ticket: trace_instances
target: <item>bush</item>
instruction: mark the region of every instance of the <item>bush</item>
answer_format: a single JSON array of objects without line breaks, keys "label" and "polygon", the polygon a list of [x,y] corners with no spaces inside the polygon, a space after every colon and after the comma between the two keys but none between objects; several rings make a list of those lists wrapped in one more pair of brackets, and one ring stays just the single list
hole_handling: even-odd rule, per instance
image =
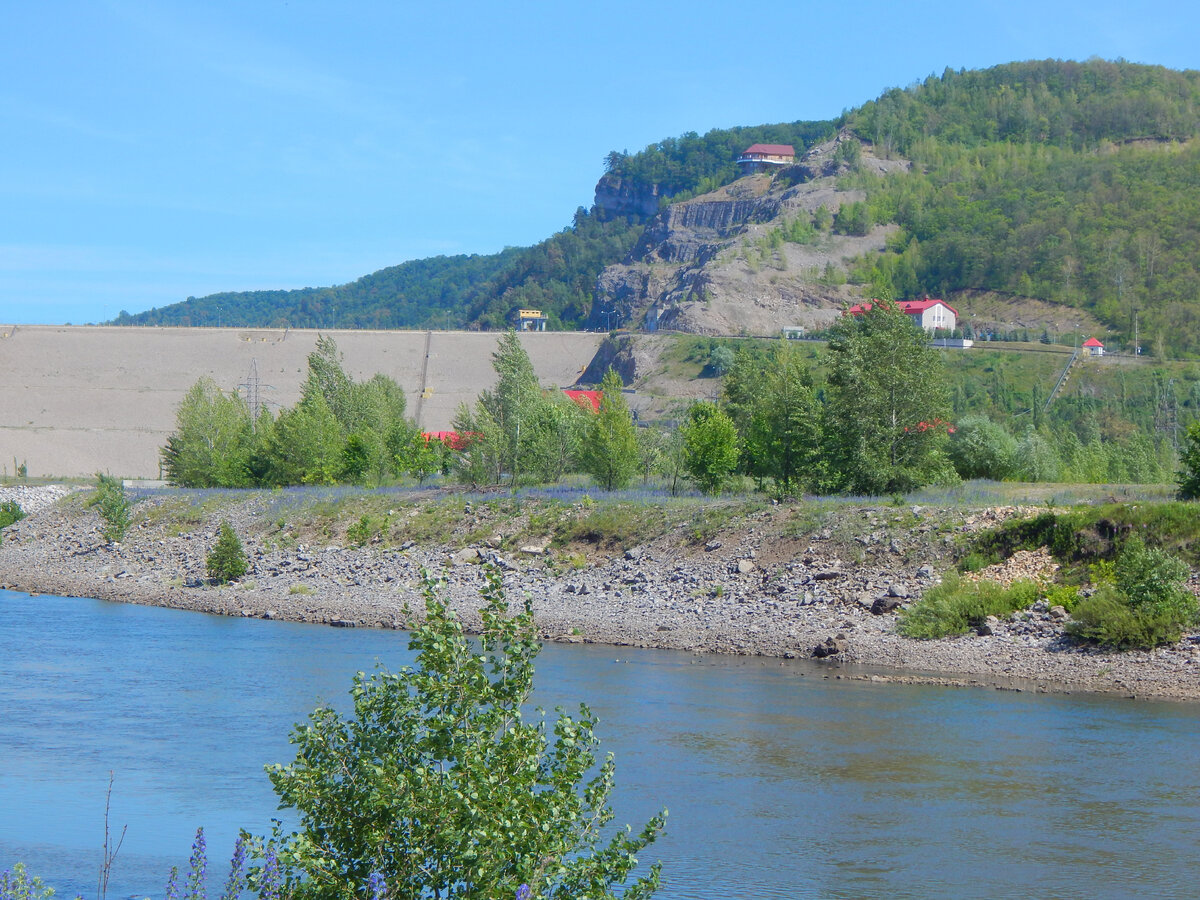
[{"label": "bush", "polygon": [[1186,586],[1190,571],[1183,561],[1157,548],[1147,548],[1141,538],[1135,536],[1127,542],[1111,571],[1112,580],[1101,584],[1093,596],[1080,601],[1072,612],[1073,620],[1066,629],[1073,637],[1117,650],[1148,649],[1178,642],[1185,628],[1196,623],[1198,610],[1197,599]]},{"label": "bush", "polygon": [[105,539],[113,543],[123,540],[131,524],[130,512],[131,504],[125,493],[121,480],[104,474],[97,474],[97,492],[92,501],[103,523],[102,534]]},{"label": "bush", "polygon": [[210,578],[218,584],[223,584],[238,579],[248,571],[248,560],[240,540],[228,521],[222,521],[217,542],[206,560],[207,571]]},{"label": "bush", "polygon": [[965,633],[971,628],[982,624],[988,616],[1006,617],[1015,611],[1029,607],[1038,599],[1039,586],[1031,581],[1018,581],[1006,588],[995,582],[983,580],[976,582],[964,580],[955,572],[949,572],[940,584],[932,588],[916,603],[901,613],[898,630],[907,637],[927,639]]},{"label": "bush", "polygon": [[1139,610],[1132,607],[1113,586],[1102,586],[1095,594],[1078,602],[1072,612],[1072,621],[1067,624],[1067,633],[1073,637],[1115,650],[1149,649],[1178,642],[1181,638],[1184,624],[1176,615],[1166,611]]},{"label": "bush", "polygon": [[5,528],[24,518],[26,514],[21,508],[17,502],[11,500],[0,503],[0,529]]},{"label": "bush", "polygon": [[0,504],[0,531],[25,517],[25,513],[15,501],[6,501]]},{"label": "bush", "polygon": [[23,864],[17,862],[11,869],[0,873],[0,900],[50,900],[54,892],[52,888],[46,887],[39,877],[29,876]]},{"label": "bush", "polygon": [[286,840],[281,853],[289,895],[303,900],[341,900],[365,895],[400,900],[430,897],[530,898],[563,897],[639,900],[650,896],[659,885],[658,865],[642,878],[626,883],[637,862],[637,854],[655,839],[664,825],[665,810],[635,835],[622,828],[606,840],[601,829],[614,818],[608,799],[615,783],[612,757],[596,762],[595,717],[582,705],[577,718],[559,712],[549,736],[543,715],[530,715],[534,659],[540,649],[528,601],[522,613],[510,614],[499,571],[487,568],[480,638],[467,638],[460,620],[437,595],[438,585],[425,580],[425,621],[412,632],[409,647],[417,653],[415,666],[394,673],[382,669],[355,676],[349,717],[321,706],[291,734],[298,753],[291,765],[267,767],[282,808],[295,809],[300,829]]}]

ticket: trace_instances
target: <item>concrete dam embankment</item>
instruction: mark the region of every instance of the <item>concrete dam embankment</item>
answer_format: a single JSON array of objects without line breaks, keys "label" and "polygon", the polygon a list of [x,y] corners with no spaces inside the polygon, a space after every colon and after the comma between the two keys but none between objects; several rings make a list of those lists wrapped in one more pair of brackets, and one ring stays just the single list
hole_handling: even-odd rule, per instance
[{"label": "concrete dam embankment", "polygon": [[[380,372],[396,380],[406,392],[409,412],[425,430],[447,430],[459,403],[472,403],[480,391],[496,382],[491,358],[500,334],[475,332],[371,331],[17,325],[0,327],[0,372],[4,386],[0,408],[0,470],[12,475],[16,466],[25,463],[30,477],[89,476],[101,471],[128,478],[159,478],[159,450],[174,427],[178,403],[199,377],[211,377],[224,391],[257,392],[258,401],[272,409],[295,404],[307,370],[307,359],[321,333],[334,338],[344,358],[345,370],[358,381]],[[520,335],[542,384],[566,387],[575,383],[606,336],[597,333],[547,332]]]}]

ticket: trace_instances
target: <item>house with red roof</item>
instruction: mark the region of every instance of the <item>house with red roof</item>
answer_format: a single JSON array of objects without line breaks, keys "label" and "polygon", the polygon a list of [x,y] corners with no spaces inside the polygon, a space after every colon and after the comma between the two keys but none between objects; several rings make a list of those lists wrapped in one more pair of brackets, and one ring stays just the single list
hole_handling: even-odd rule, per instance
[{"label": "house with red roof", "polygon": [[[952,331],[956,326],[958,314],[956,309],[940,299],[932,299],[926,296],[921,300],[899,301],[896,305],[920,327],[928,331],[941,330]],[[851,315],[861,315],[873,307],[872,301],[850,307],[847,312]]]},{"label": "house with red roof", "polygon": [[1088,350],[1090,356],[1099,357],[1104,355],[1104,344],[1095,338],[1090,338],[1081,345]]},{"label": "house with red roof", "polygon": [[756,144],[743,151],[736,161],[742,175],[765,171],[794,163],[795,159],[795,151],[793,146],[776,144]]}]

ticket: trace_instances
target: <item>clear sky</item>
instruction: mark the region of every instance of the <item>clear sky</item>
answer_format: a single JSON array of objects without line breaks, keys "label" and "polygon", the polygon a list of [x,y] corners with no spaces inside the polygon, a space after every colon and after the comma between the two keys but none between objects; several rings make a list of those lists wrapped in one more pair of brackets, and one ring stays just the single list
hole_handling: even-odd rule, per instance
[{"label": "clear sky", "polygon": [[845,3],[768,0],[753,2],[459,2],[262,0],[170,2],[0,0],[4,33],[0,85],[0,323],[89,323],[218,291],[334,285],[405,260],[439,254],[486,253],[535,242],[568,225],[577,206],[590,206],[605,153],[636,149],[661,138],[718,127],[825,118],[946,68],[979,68],[1020,59],[1101,57],[1200,69],[1200,6],[1192,2],[876,2]]}]

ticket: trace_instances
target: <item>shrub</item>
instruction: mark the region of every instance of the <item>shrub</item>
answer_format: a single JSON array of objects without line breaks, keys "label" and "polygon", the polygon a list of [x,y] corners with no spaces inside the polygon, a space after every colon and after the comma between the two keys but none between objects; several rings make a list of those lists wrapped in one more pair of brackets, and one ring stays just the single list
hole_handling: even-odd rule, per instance
[{"label": "shrub", "polygon": [[1183,624],[1177,616],[1165,611],[1156,612],[1132,608],[1113,585],[1104,585],[1090,597],[1082,599],[1076,604],[1066,630],[1072,637],[1116,650],[1149,649],[1178,642],[1182,635]]},{"label": "shrub", "polygon": [[1031,581],[1017,581],[1007,588],[995,582],[983,580],[975,582],[964,580],[955,572],[949,572],[940,584],[932,588],[916,603],[901,613],[898,628],[900,633],[908,637],[927,639],[965,633],[972,627],[982,624],[988,616],[1006,617],[1016,611],[1032,605],[1038,598],[1039,586]]},{"label": "shrub", "polygon": [[1190,573],[1183,561],[1157,548],[1147,548],[1140,537],[1135,536],[1127,542],[1111,570],[1111,581],[1106,579],[1092,596],[1079,602],[1072,614],[1073,620],[1066,629],[1073,637],[1117,650],[1148,649],[1178,642],[1185,628],[1197,622],[1198,602],[1185,583]]},{"label": "shrub", "polygon": [[560,711],[551,727],[529,707],[535,658],[540,649],[528,599],[524,611],[511,615],[498,570],[487,568],[480,638],[467,638],[460,620],[436,594],[439,586],[425,579],[425,618],[409,639],[417,663],[394,673],[381,668],[355,676],[349,716],[322,706],[292,732],[298,755],[290,765],[267,767],[282,808],[295,809],[299,827],[281,849],[290,895],[307,900],[331,900],[365,896],[404,898],[467,896],[493,898],[533,897],[648,898],[659,884],[658,865],[643,877],[626,884],[641,852],[664,826],[665,810],[635,835],[622,828],[606,839],[601,831],[614,817],[608,800],[614,785],[614,762],[596,760],[595,717],[582,705],[576,718]]},{"label": "shrub", "polygon": [[130,512],[131,504],[125,493],[121,480],[104,474],[98,474],[96,494],[92,501],[103,523],[102,534],[106,540],[116,543],[124,539],[131,524]]},{"label": "shrub", "polygon": [[210,578],[218,584],[223,584],[241,577],[248,569],[248,560],[240,540],[228,521],[223,521],[220,527],[218,540],[206,560],[207,571]]},{"label": "shrub", "polygon": [[347,538],[354,546],[361,547],[370,541],[376,532],[375,527],[370,517],[364,514],[357,522],[350,525],[347,530]]},{"label": "shrub", "polygon": [[21,508],[17,502],[9,500],[0,504],[0,529],[5,528],[14,523],[24,518],[26,514]]}]

